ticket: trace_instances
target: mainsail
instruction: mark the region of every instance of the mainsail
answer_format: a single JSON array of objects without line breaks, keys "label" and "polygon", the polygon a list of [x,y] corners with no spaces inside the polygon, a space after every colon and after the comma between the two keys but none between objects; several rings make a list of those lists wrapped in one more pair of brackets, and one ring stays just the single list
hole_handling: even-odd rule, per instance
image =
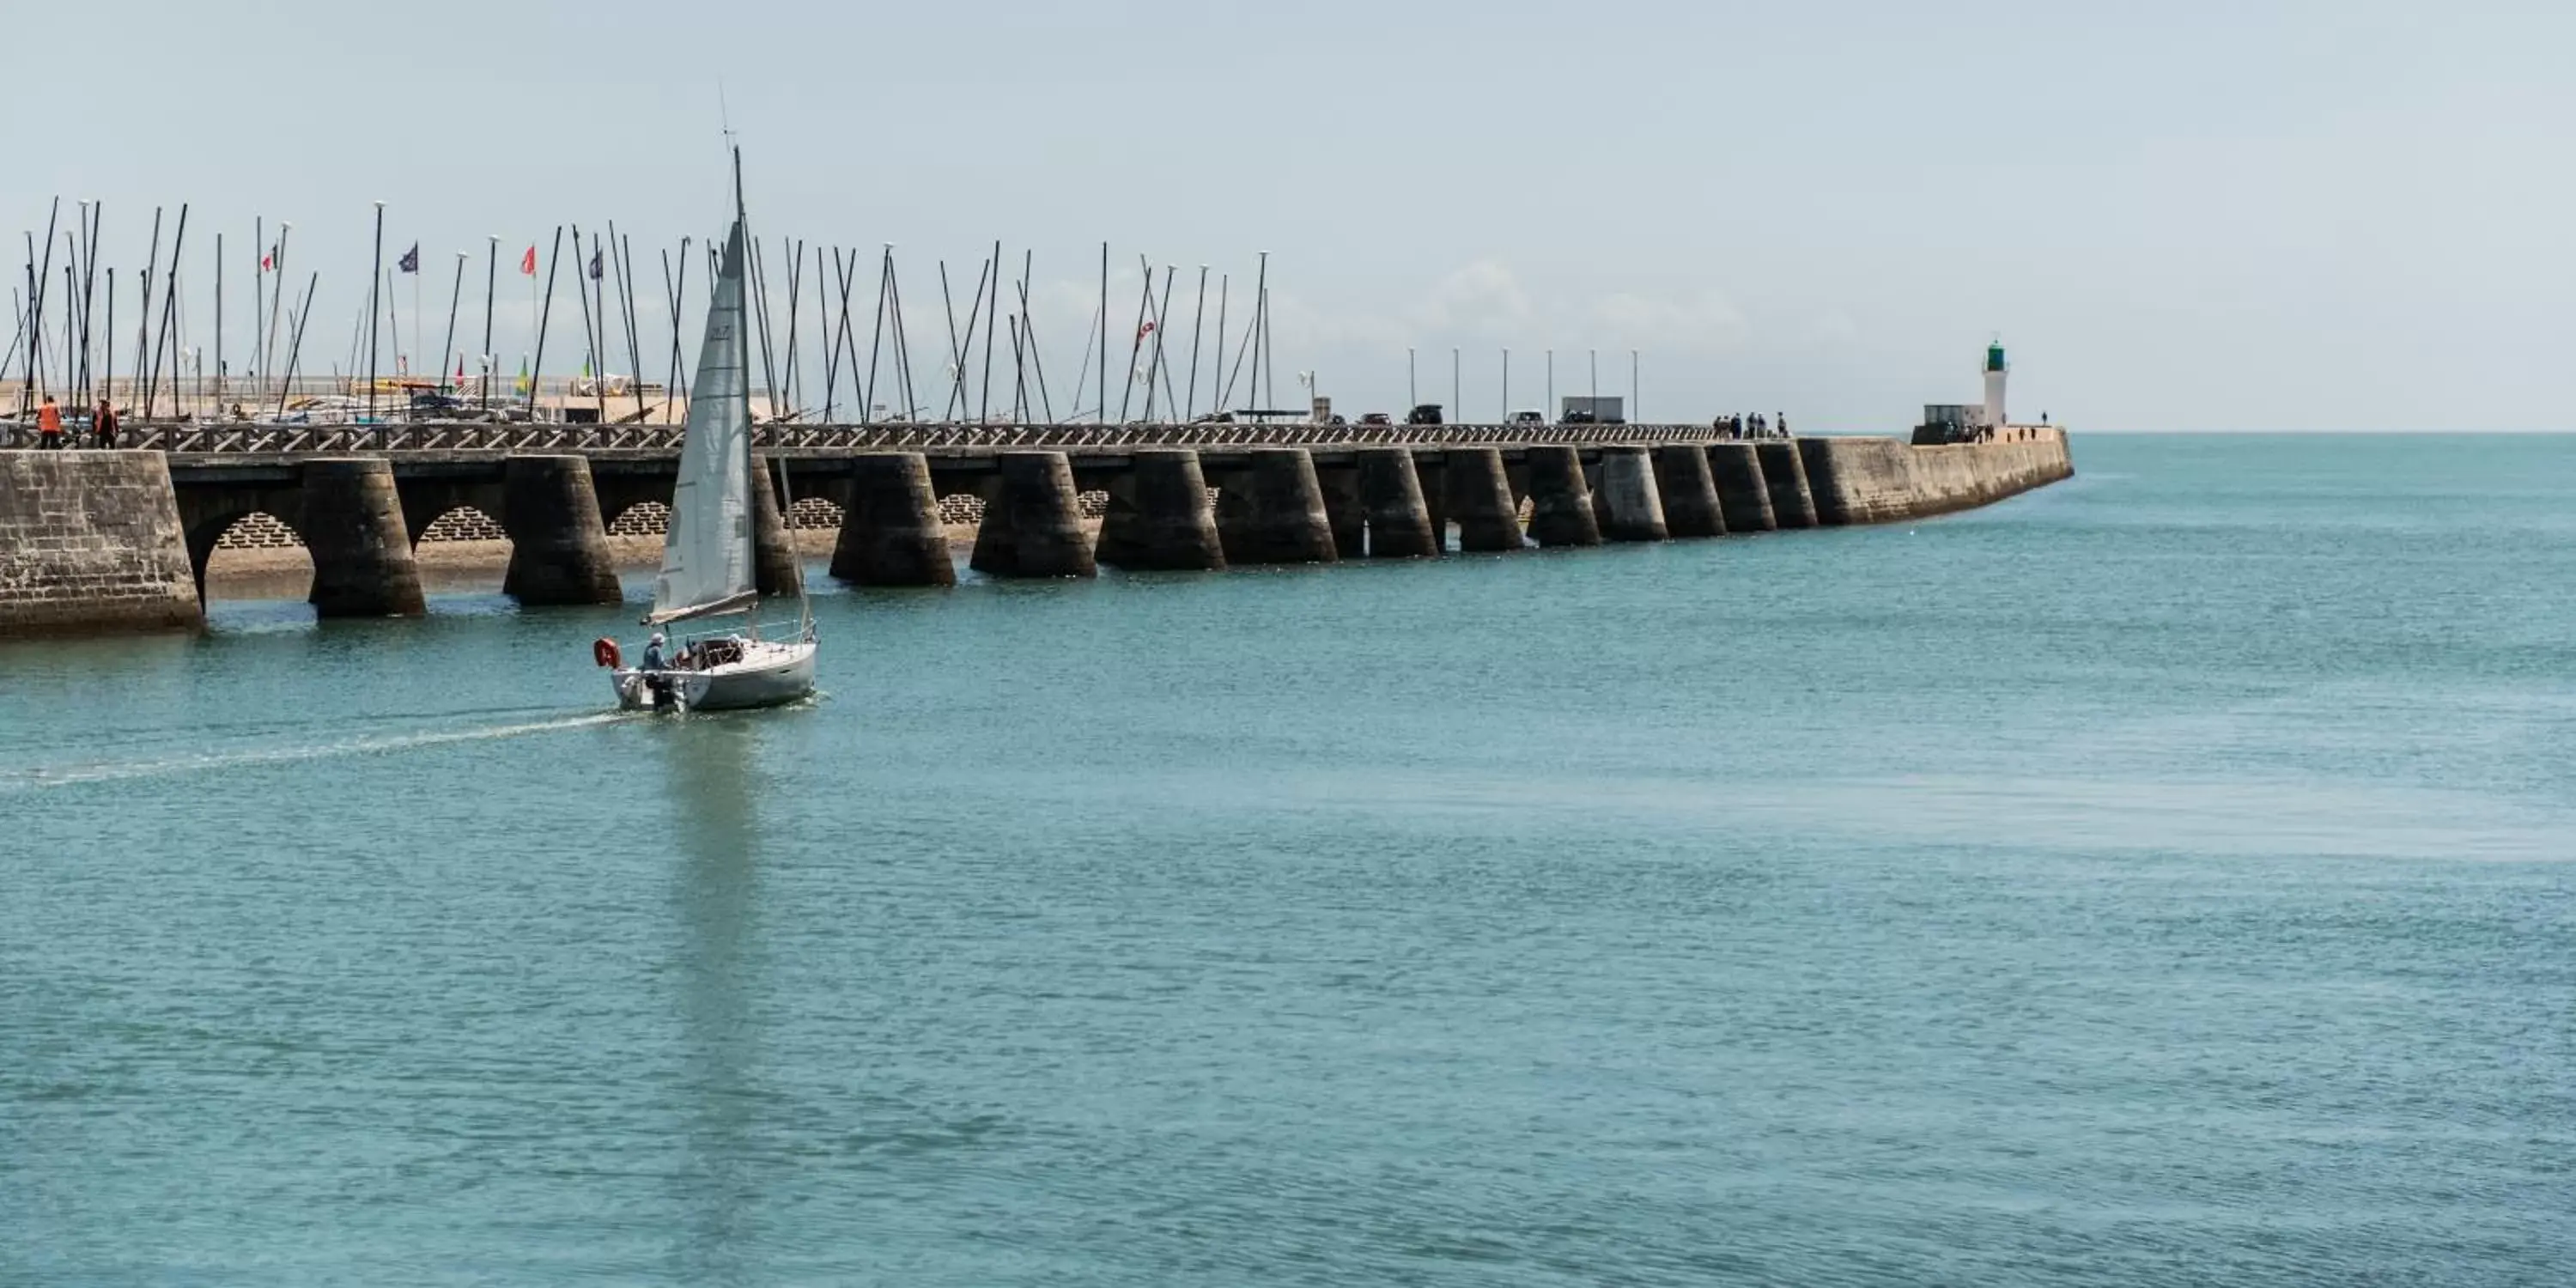
[{"label": "mainsail", "polygon": [[744,610],[756,601],[746,333],[744,303],[745,230],[737,217],[724,252],[692,385],[680,462],[652,613],[646,620],[653,623]]}]

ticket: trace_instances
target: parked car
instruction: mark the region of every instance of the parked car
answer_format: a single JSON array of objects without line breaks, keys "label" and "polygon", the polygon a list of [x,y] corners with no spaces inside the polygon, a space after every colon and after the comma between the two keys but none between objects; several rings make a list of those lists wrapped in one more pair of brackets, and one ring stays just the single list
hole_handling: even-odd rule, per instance
[{"label": "parked car", "polygon": [[1508,423],[1516,425],[1542,425],[1546,423],[1544,413],[1534,410],[1523,410],[1511,413]]},{"label": "parked car", "polygon": [[1362,415],[1359,424],[1363,426],[1389,426],[1394,423],[1389,413],[1380,412],[1370,412]]},{"label": "parked car", "polygon": [[1580,409],[1573,409],[1564,413],[1561,423],[1568,424],[1593,424],[1598,423],[1598,418],[1592,411]]},{"label": "parked car", "polygon": [[1407,425],[1426,426],[1438,426],[1444,423],[1442,406],[1437,404],[1422,404],[1414,407],[1408,414],[1406,421]]}]

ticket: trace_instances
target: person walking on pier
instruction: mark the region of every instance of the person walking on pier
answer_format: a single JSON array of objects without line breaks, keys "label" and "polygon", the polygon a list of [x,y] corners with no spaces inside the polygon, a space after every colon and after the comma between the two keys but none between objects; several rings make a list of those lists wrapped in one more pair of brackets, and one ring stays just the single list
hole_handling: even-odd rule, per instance
[{"label": "person walking on pier", "polygon": [[1786,417],[1784,412],[1776,414],[1775,421],[1776,431],[1779,437],[1786,439],[1792,437]]},{"label": "person walking on pier", "polygon": [[93,425],[96,444],[101,449],[113,450],[117,445],[118,420],[116,412],[108,399],[101,397],[93,413]]},{"label": "person walking on pier", "polygon": [[50,393],[44,397],[38,411],[38,447],[43,450],[61,450],[64,446],[64,429],[59,408]]}]

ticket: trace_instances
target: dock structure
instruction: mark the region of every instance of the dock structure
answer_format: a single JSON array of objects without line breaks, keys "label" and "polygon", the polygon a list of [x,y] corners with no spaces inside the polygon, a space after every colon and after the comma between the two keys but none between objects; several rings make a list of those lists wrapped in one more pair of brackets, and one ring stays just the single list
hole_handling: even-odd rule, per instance
[{"label": "dock structure", "polygon": [[[1428,557],[1685,539],[1905,520],[1983,505],[2072,475],[2063,431],[2019,426],[1978,441],[1909,444],[1886,438],[1721,439],[1701,426],[1166,426],[760,426],[754,549],[764,593],[793,593],[799,573],[784,501],[824,498],[841,510],[830,575],[860,587],[947,586],[958,580],[940,503],[971,495],[983,509],[968,565],[989,578],[1089,577],[1103,564],[1126,571],[1212,571],[1247,565]],[[159,428],[145,434],[163,450],[0,451],[0,634],[181,628],[201,622],[206,565],[223,533],[252,514],[269,514],[300,537],[314,565],[311,601],[320,617],[394,617],[427,611],[412,550],[432,523],[462,507],[488,515],[513,544],[503,589],[525,604],[614,604],[623,598],[606,533],[630,508],[669,504],[679,464],[676,437],[655,427],[466,426]],[[1081,514],[1083,492],[1107,494],[1096,541]]]}]

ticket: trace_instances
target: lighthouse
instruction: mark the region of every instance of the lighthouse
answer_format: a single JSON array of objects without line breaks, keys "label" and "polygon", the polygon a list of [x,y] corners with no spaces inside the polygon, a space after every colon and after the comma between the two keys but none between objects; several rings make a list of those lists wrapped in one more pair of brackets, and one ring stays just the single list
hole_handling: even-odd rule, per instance
[{"label": "lighthouse", "polygon": [[1984,395],[1983,418],[1986,426],[2000,430],[2006,426],[2006,384],[2009,368],[2005,351],[1999,336],[1989,345],[1984,362]]}]

